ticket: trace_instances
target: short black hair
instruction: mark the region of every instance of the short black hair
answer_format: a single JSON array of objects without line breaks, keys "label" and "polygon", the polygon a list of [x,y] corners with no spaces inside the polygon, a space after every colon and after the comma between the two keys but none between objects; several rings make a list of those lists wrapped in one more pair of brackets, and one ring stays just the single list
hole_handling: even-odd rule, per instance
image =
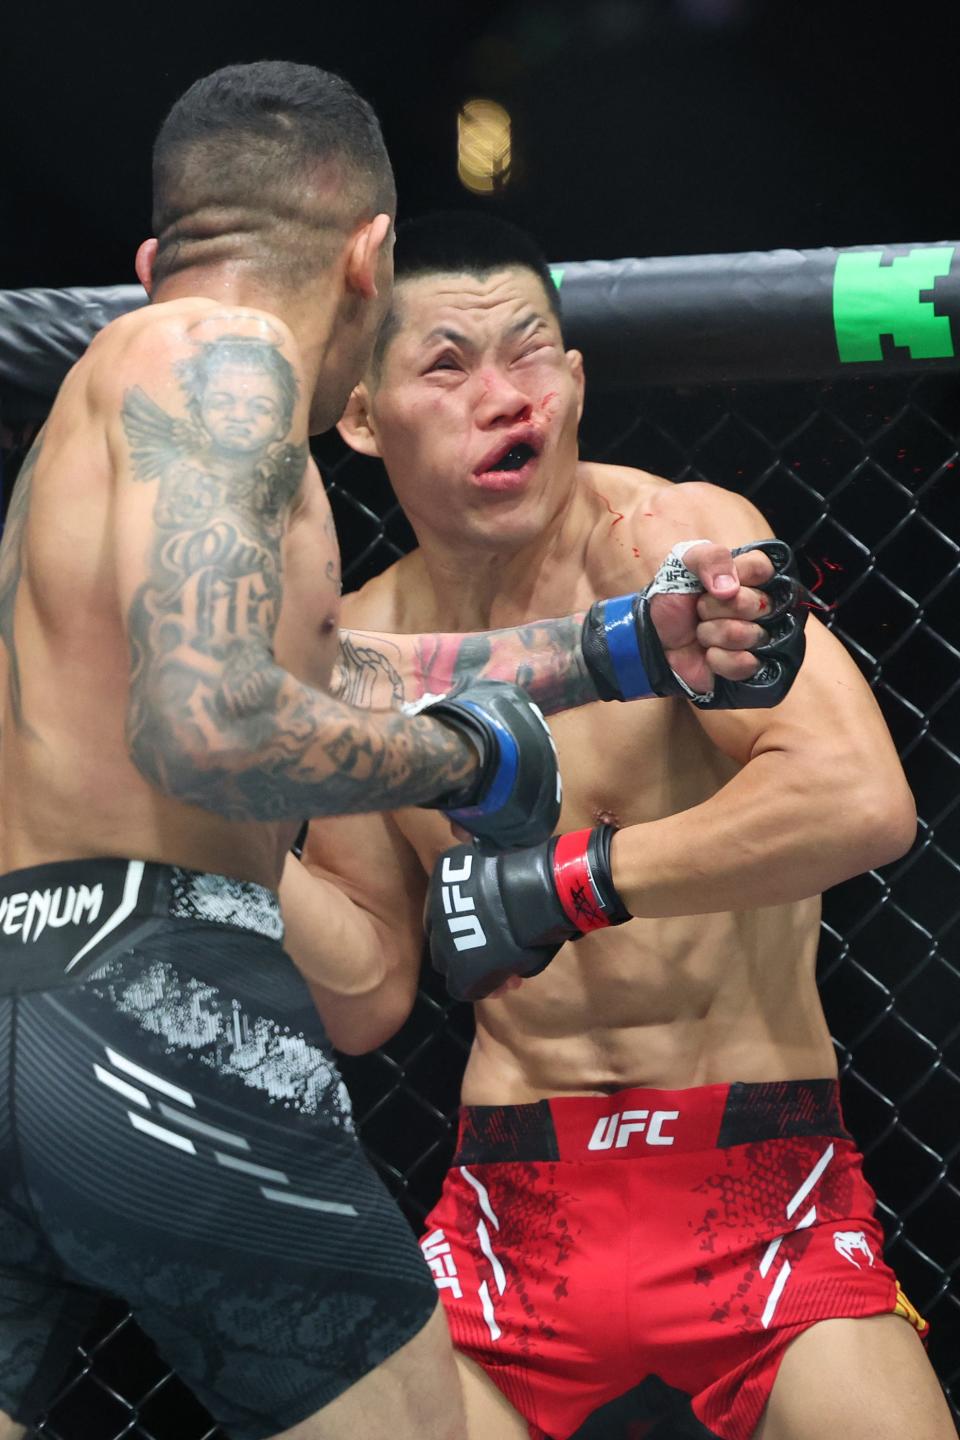
[{"label": "short black hair", "polygon": [[[551,311],[562,322],[559,292],[542,251],[530,234],[510,221],[481,212],[463,211],[435,212],[403,222],[398,226],[394,260],[395,285],[399,286],[403,281],[425,275],[459,274],[482,278],[505,269],[524,268],[534,273],[541,282]],[[374,374],[378,372],[388,345],[400,328],[401,320],[395,299],[378,335],[374,357]]]},{"label": "short black hair", "polygon": [[153,150],[153,229],[160,243],[153,273],[158,281],[187,266],[240,257],[268,263],[273,258],[304,277],[317,258],[309,236],[328,227],[341,230],[383,211],[394,214],[396,197],[393,173],[374,109],[341,76],[311,66],[281,61],[263,61],[227,66],[196,81],[172,106],[158,133]]}]

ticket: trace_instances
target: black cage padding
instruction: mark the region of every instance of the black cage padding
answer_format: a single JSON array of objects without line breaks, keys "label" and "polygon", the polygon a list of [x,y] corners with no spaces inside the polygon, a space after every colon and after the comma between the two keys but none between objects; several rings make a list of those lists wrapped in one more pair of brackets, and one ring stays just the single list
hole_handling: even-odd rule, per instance
[{"label": "black cage padding", "polygon": [[[651,385],[825,378],[853,374],[916,374],[957,367],[955,336],[960,333],[960,241],[929,244],[874,246],[561,263],[552,268],[560,289],[566,342],[583,350],[591,384],[616,390]],[[0,291],[0,410],[20,420],[42,416],[69,367],[104,324],[147,302],[139,285]]]}]

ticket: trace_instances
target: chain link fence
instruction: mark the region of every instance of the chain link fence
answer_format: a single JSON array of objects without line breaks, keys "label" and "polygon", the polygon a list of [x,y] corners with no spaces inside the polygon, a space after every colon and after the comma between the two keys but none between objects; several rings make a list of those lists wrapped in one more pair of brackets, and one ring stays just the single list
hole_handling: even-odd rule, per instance
[{"label": "chain link fence", "polygon": [[[636,466],[679,480],[711,480],[748,495],[800,553],[808,582],[831,607],[828,618],[874,688],[906,767],[921,817],[916,844],[904,859],[838,886],[826,896],[819,965],[822,994],[839,1059],[847,1121],[865,1153],[867,1175],[877,1192],[891,1260],[910,1299],[933,1324],[929,1354],[957,1413],[960,1402],[960,709],[960,506],[957,493],[960,377],[940,374],[914,379],[647,390],[592,396],[585,419],[583,453],[594,459]],[[427,974],[414,1012],[400,1033],[374,1055],[342,1061],[366,1148],[415,1228],[436,1197],[451,1151],[458,1084],[472,1034],[469,1008],[449,1002]],[[32,1434],[40,1440],[221,1440],[221,1435],[155,1353],[121,1307],[109,1307],[79,1353],[60,1395]],[[354,588],[408,549],[413,538],[379,466],[350,455],[330,436],[317,446],[341,535],[347,588]],[[7,434],[7,486],[17,459],[17,437]]]}]

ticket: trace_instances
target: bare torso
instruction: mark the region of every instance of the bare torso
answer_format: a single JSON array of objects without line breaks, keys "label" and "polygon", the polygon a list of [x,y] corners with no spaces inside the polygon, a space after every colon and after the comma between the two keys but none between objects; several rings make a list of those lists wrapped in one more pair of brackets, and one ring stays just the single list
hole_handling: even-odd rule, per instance
[{"label": "bare torso", "polygon": [[[635,1084],[671,1088],[724,1082],[805,1078],[835,1074],[835,1059],[814,983],[820,899],[756,910],[632,921],[624,926],[568,944],[541,976],[476,1007],[476,1037],[462,1088],[465,1103],[520,1103],[562,1093],[601,1093]],[[714,747],[687,702],[651,700],[630,705],[596,704],[551,718],[565,783],[560,831],[612,819],[620,826],[643,825],[706,801],[736,772],[737,764]],[[582,610],[596,598],[638,589],[651,580],[664,551],[644,518],[668,482],[634,471],[581,464],[578,480],[588,493],[589,539],[551,578],[551,614]],[[416,552],[345,602],[345,624],[410,633],[448,628],[451,620],[438,613],[424,564]],[[427,873],[451,839],[450,826],[436,813],[405,809],[397,819]],[[490,627],[519,624],[536,616],[504,595],[489,618]]]},{"label": "bare torso", "polygon": [[[191,300],[145,309],[108,327],[69,375],[19,481],[0,557],[0,620],[5,684],[0,752],[0,868],[5,871],[76,857],[119,856],[161,861],[252,880],[276,888],[296,825],[230,821],[162,794],[142,777],[129,758],[125,733],[131,656],[117,587],[116,480],[106,415],[96,395],[96,370],[131,340],[136,327],[155,324],[158,310],[190,318],[214,307],[211,301]],[[284,543],[285,594],[276,640],[277,659],[300,678],[320,687],[328,682],[337,644],[340,566],[329,508],[316,467],[311,462]],[[14,667],[18,685],[9,682]]]}]

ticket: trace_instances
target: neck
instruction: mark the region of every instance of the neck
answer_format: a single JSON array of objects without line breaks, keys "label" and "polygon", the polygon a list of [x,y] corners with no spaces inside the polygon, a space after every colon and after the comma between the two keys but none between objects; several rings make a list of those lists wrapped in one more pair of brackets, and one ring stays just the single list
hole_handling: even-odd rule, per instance
[{"label": "neck", "polygon": [[272,287],[241,261],[214,266],[194,266],[179,272],[158,284],[151,294],[151,302],[160,303],[190,298],[206,298],[225,308],[251,308],[264,311],[276,317],[288,327],[297,343],[303,384],[313,394],[328,366],[338,302],[334,272],[330,268],[309,286],[295,291]]},{"label": "neck", "polygon": [[571,575],[583,575],[587,548],[593,528],[593,496],[574,478],[561,508],[542,531],[529,540],[515,545],[483,546],[431,530],[418,521],[415,526],[419,547],[419,556],[429,578],[433,600],[444,631],[464,631],[509,627],[530,614],[546,617],[567,613],[571,608]]}]

